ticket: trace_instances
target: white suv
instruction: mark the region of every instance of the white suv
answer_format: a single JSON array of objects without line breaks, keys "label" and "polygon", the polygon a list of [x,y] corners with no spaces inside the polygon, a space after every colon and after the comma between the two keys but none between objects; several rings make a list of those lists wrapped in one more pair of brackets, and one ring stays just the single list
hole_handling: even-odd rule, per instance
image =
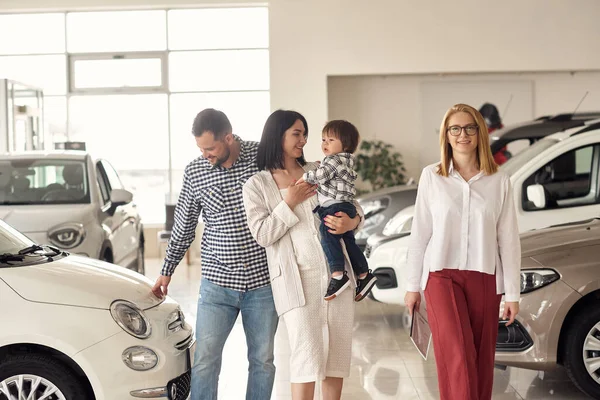
[{"label": "white suv", "polygon": [[16,228],[38,244],[51,244],[63,250],[117,264],[144,274],[144,239],[141,220],[131,193],[125,190],[114,168],[105,160],[93,160],[88,153],[80,151],[40,152],[13,153],[0,155],[0,218]]},{"label": "white suv", "polygon": [[[584,220],[600,216],[600,122],[595,121],[582,128],[577,128],[545,137],[512,158],[500,168],[511,176],[520,232],[576,221]],[[369,265],[379,279],[372,291],[372,297],[382,302],[403,305],[406,279],[405,269],[410,230],[412,219],[406,215],[409,210],[412,215],[412,210],[405,209],[388,223],[396,228],[389,229],[388,236],[392,235],[395,239],[387,241],[385,235],[371,236],[368,241],[367,250]]]}]

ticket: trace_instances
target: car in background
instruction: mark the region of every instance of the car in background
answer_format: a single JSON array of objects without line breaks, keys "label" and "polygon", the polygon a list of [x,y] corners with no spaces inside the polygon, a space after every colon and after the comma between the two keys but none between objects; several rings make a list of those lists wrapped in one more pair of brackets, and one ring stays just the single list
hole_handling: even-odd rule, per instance
[{"label": "car in background", "polygon": [[575,385],[592,398],[600,399],[600,217],[589,220],[529,232],[521,235],[522,257],[520,311],[513,325],[506,327],[504,322],[500,320],[496,351],[496,364],[538,370],[555,369],[562,365]]},{"label": "car in background", "polygon": [[[514,146],[521,150],[531,145],[542,138],[555,133],[565,131],[572,128],[581,127],[600,119],[600,112],[583,112],[579,113],[570,113],[542,116],[532,121],[516,124],[494,131],[490,136],[490,144],[493,155],[507,146]],[[510,157],[515,154],[509,154]]]},{"label": "car in background", "polygon": [[[600,117],[600,112],[584,112],[580,113],[560,114],[549,116],[543,116],[532,121],[512,125],[493,132],[490,136],[490,144],[493,155],[508,146],[509,156],[515,156],[517,152],[527,148],[542,138],[555,133],[562,132],[572,128],[583,127],[595,123]],[[365,211],[365,224],[363,230],[356,235],[356,242],[363,251],[367,251],[367,240],[372,235],[381,235],[386,223],[399,212],[405,208],[414,204],[416,197],[417,185],[406,186],[402,185],[384,189],[362,196],[358,200]]]},{"label": "car in background", "polygon": [[166,397],[177,400],[186,400],[190,390],[190,366],[195,342],[193,331],[177,303],[167,296],[160,300],[150,292],[154,282],[140,274],[105,262],[66,253],[52,246],[40,246],[4,222],[0,221],[0,316],[3,325],[0,331],[0,399],[95,400],[150,398]]},{"label": "car in background", "polygon": [[[499,168],[510,175],[520,232],[600,216],[600,122],[597,122],[545,137],[512,158]],[[385,234],[373,235],[369,238],[365,255],[369,255],[368,262],[378,280],[371,292],[371,297],[382,302],[404,305],[404,299],[406,272],[405,273],[410,227],[413,210],[402,210],[404,223],[388,226]]]},{"label": "car in background", "polygon": [[387,222],[399,211],[415,203],[416,199],[417,189],[417,185],[402,185],[381,189],[376,191],[362,196],[357,199],[363,210],[365,220],[363,228],[355,235],[356,242],[361,250],[365,251],[367,244],[367,240],[371,235],[380,233]]},{"label": "car in background", "polygon": [[125,190],[117,173],[107,160],[95,160],[85,151],[49,151],[0,154],[0,217],[37,243],[47,243],[67,251],[127,267],[144,275],[144,239],[142,222],[131,193]]}]

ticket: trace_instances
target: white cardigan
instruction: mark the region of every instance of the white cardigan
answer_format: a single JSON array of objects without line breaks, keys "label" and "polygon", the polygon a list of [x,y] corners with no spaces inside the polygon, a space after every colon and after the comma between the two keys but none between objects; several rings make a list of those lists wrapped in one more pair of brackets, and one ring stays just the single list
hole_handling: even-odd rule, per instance
[{"label": "white cardigan", "polygon": [[[294,253],[293,245],[288,230],[299,222],[298,218],[285,202],[275,181],[269,171],[262,171],[252,177],[243,186],[243,197],[249,228],[252,235],[259,244],[266,248],[268,266],[275,306],[279,316],[292,309],[304,306],[306,302],[298,266]],[[307,171],[316,169],[319,164],[310,162],[302,168]],[[363,211],[355,201],[357,212],[362,218],[357,230],[363,225]],[[346,269],[352,270],[347,260]],[[349,276],[353,278],[353,274],[349,273]],[[320,247],[317,251],[322,251]]]}]

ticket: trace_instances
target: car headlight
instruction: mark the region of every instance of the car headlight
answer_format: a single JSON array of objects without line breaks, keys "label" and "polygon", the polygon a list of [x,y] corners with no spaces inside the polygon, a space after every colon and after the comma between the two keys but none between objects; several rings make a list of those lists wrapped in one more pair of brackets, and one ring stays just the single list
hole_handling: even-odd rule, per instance
[{"label": "car headlight", "polygon": [[155,367],[158,363],[158,357],[156,353],[152,350],[146,347],[140,346],[135,346],[127,349],[122,353],[122,359],[125,364],[130,368],[137,371],[146,371],[151,369]]},{"label": "car headlight", "polygon": [[76,247],[82,243],[85,238],[86,233],[82,224],[76,223],[67,223],[51,229],[48,234],[51,243],[63,249],[68,249]]},{"label": "car headlight", "polygon": [[520,277],[520,284],[521,294],[528,293],[541,288],[550,284],[560,279],[559,275],[556,271],[549,269],[536,269],[534,270],[525,270],[521,272]]},{"label": "car headlight", "polygon": [[148,338],[151,334],[151,326],[149,321],[146,317],[142,310],[141,310],[133,303],[123,300],[116,300],[111,304],[110,311],[113,318],[118,325],[126,332],[135,337],[142,339]]}]

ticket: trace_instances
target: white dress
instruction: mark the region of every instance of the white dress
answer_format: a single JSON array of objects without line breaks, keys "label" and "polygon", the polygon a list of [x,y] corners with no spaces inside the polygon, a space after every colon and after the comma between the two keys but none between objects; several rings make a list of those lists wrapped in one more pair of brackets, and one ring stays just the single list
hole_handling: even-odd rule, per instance
[{"label": "white dress", "polygon": [[[290,379],[292,383],[300,383],[311,382],[330,377],[344,378],[349,376],[350,372],[352,341],[352,332],[354,316],[354,290],[352,285],[332,301],[325,301],[324,297],[329,281],[329,269],[320,243],[319,232],[319,220],[312,211],[317,204],[315,196],[294,208],[294,212],[300,221],[287,232],[291,237],[299,269],[306,302],[305,306],[293,309],[283,314],[282,318],[287,328],[291,350],[290,365]],[[281,193],[284,198],[287,189],[281,189]]]}]

